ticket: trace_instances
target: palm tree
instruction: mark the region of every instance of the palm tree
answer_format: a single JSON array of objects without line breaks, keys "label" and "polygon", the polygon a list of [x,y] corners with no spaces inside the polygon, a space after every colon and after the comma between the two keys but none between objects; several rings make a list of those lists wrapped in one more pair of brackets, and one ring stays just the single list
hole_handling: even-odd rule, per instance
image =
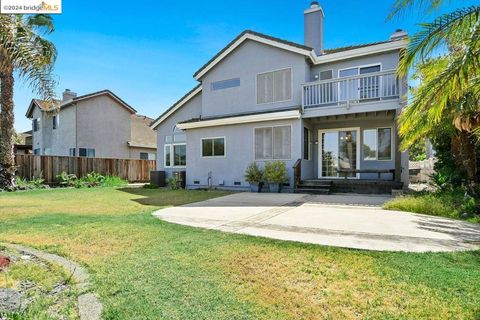
[{"label": "palm tree", "polygon": [[0,189],[10,189],[15,187],[15,167],[13,149],[14,116],[13,109],[14,71],[21,78],[25,79],[33,89],[46,101],[47,105],[53,107],[55,83],[52,78],[51,73],[56,56],[56,50],[53,44],[42,37],[54,31],[53,19],[49,16],[41,14],[27,16],[21,15],[0,15],[0,78],[1,84],[0,89],[1,93],[0,104],[1,108],[0,117],[1,121],[0,138]]},{"label": "palm tree", "polygon": [[[477,184],[479,180],[476,160],[474,135],[480,135],[480,6],[471,7],[458,9],[451,13],[442,15],[430,23],[422,23],[419,31],[411,37],[408,47],[402,55],[398,70],[399,76],[405,76],[412,67],[416,67],[416,77],[421,80],[420,85],[412,92],[412,96],[399,120],[399,132],[402,139],[402,147],[406,149],[418,140],[425,137],[443,122],[448,121],[457,129],[452,138],[452,144],[459,152],[459,164],[466,167],[467,177],[470,184]],[[439,6],[443,0],[396,0],[391,17],[403,13],[406,9],[417,6],[429,11]]]}]

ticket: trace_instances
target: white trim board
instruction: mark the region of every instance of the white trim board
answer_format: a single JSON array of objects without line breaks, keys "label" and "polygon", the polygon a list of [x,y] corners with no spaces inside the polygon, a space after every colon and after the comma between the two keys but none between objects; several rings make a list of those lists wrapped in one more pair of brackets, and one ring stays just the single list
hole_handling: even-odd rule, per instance
[{"label": "white trim board", "polygon": [[314,57],[313,61],[315,65],[353,58],[379,53],[397,50],[399,50],[407,47],[408,41],[406,40],[400,40],[396,41],[388,42],[380,44],[371,45],[360,48],[342,51],[340,52],[327,54]]},{"label": "white trim board", "polygon": [[202,69],[195,77],[196,80],[200,81],[201,78],[211,69],[233,51],[245,41],[247,40],[251,40],[268,45],[289,51],[311,57],[312,51],[300,48],[290,45],[262,37],[250,33],[246,33],[232,44],[228,49],[223,52],[215,59]]},{"label": "white trim board", "polygon": [[266,113],[254,115],[238,116],[220,119],[208,120],[201,121],[188,123],[181,123],[176,126],[183,130],[208,127],[238,124],[259,122],[280,120],[291,119],[300,119],[301,115],[300,110],[293,110],[289,111],[285,111]]},{"label": "white trim board", "polygon": [[165,120],[172,114],[175,112],[199,93],[202,91],[202,86],[199,86],[198,88],[193,91],[187,96],[177,103],[178,104],[166,113],[160,118],[150,125],[150,128],[154,129],[154,130]]}]

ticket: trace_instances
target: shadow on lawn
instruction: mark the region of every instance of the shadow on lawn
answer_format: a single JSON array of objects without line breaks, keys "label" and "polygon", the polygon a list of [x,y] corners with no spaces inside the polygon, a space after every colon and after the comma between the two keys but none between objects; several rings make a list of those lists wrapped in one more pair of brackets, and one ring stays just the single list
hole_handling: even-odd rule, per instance
[{"label": "shadow on lawn", "polygon": [[218,191],[196,190],[173,190],[165,188],[152,189],[142,188],[120,188],[117,190],[139,196],[138,198],[133,199],[131,200],[142,205],[149,206],[165,207],[168,206],[176,206],[203,201],[208,199],[230,194],[231,193]]}]

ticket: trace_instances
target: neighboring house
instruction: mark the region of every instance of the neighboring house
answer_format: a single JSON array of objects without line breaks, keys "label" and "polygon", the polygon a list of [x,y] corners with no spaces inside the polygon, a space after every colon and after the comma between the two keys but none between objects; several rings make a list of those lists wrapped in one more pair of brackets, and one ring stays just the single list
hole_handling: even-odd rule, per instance
[{"label": "neighboring house", "polygon": [[175,171],[186,170],[186,187],[197,188],[212,186],[245,189],[250,185],[244,179],[245,168],[254,160],[262,166],[267,161],[280,160],[285,162],[289,171],[290,180],[286,187],[293,188],[294,164],[301,163],[301,180],[318,179],[335,180],[341,177],[337,170],[385,170],[381,175],[375,172],[352,172],[348,180],[397,180],[397,185],[408,184],[408,154],[400,152],[395,120],[405,103],[404,98],[407,88],[406,80],[397,78],[395,71],[399,61],[400,52],[406,47],[406,33],[398,29],[387,41],[330,49],[323,49],[323,28],[324,12],[317,2],[312,2],[311,7],[304,11],[305,44],[299,44],[251,31],[243,32],[196,72],[193,77],[200,83],[161,115],[151,125],[157,132],[158,169],[166,171],[168,176]]},{"label": "neighboring house", "polygon": [[32,130],[20,133],[17,135],[18,139],[17,143],[14,144],[14,153],[17,154],[32,154]]},{"label": "neighboring house", "polygon": [[42,100],[33,99],[26,114],[27,118],[32,119],[33,154],[41,155],[77,156],[86,157],[127,159],[156,159],[156,134],[149,126],[151,119],[144,116],[137,115],[135,110],[111,91],[105,90],[80,96],[67,89],[63,94],[63,99],[56,101],[57,108],[48,108]]}]

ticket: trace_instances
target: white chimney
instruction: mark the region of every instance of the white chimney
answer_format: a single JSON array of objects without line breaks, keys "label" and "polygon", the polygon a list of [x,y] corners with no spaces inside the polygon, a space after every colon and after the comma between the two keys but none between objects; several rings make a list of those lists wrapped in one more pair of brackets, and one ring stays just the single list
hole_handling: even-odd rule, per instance
[{"label": "white chimney", "polygon": [[322,8],[317,1],[313,1],[308,9],[304,10],[304,44],[314,49],[317,55],[323,54],[324,23],[324,13]]},{"label": "white chimney", "polygon": [[64,93],[63,91],[63,96],[62,101],[65,101],[70,100],[76,97],[77,97],[77,93],[73,92],[69,89],[65,89]]},{"label": "white chimney", "polygon": [[399,40],[407,37],[409,35],[405,31],[401,29],[397,29],[390,37],[390,40],[395,41],[395,40]]}]

